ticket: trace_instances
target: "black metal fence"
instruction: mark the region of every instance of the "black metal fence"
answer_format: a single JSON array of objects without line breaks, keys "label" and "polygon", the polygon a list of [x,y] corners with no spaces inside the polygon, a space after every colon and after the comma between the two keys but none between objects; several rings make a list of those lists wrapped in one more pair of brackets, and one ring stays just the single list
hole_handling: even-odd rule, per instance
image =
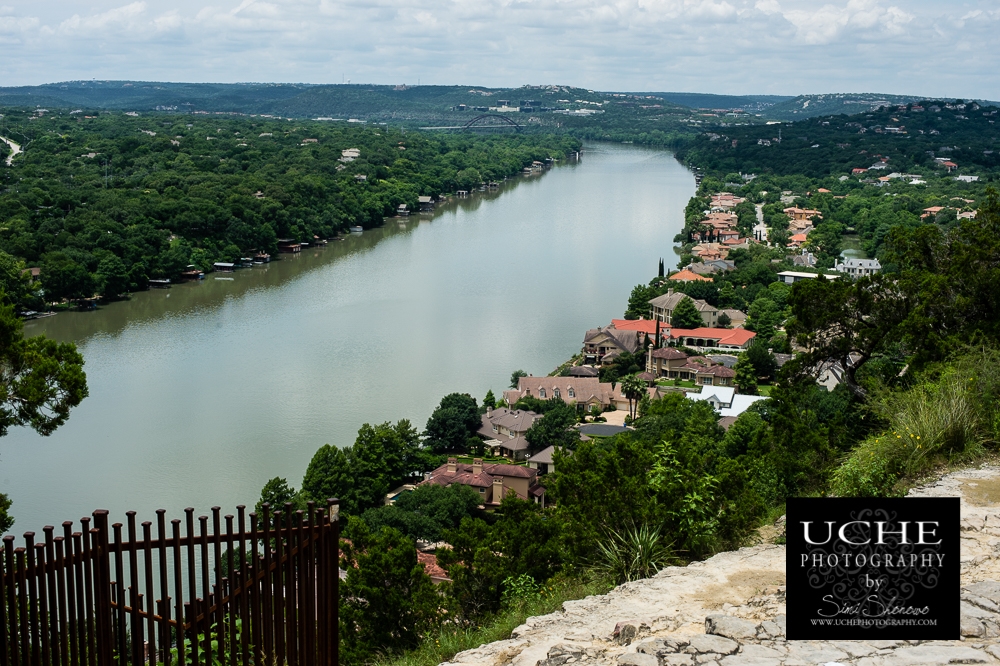
[{"label": "black metal fence", "polygon": [[127,512],[126,523],[109,524],[109,512],[100,509],[81,521],[77,531],[72,521],[63,522],[61,535],[50,525],[39,542],[32,531],[24,534],[24,546],[15,546],[14,536],[3,537],[0,615],[0,656],[3,666],[133,666],[160,664],[182,666],[332,666],[338,663],[339,540],[338,501],[331,499],[322,508],[309,503],[307,510],[293,511],[292,504],[272,512],[266,504],[260,516],[237,506],[237,514],[221,516],[219,507],[212,507],[211,516],[194,517],[194,509],[186,509],[184,519],[167,520],[163,509],[156,511],[156,521],[137,524],[135,511]]}]

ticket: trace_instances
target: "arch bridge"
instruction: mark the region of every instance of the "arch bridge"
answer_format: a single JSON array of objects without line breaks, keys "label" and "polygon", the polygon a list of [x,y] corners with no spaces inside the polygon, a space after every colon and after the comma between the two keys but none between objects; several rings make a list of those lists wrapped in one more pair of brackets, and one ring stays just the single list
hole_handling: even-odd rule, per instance
[{"label": "arch bridge", "polygon": [[482,114],[473,118],[464,125],[462,129],[473,131],[487,133],[520,132],[522,130],[522,126],[506,115],[492,114]]}]

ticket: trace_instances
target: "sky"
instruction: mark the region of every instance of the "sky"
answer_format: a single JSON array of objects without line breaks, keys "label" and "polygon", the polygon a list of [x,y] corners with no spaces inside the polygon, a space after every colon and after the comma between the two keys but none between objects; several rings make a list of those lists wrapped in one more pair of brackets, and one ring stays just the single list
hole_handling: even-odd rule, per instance
[{"label": "sky", "polygon": [[851,0],[826,3],[797,0],[312,0],[136,1],[0,0],[0,87],[85,79],[208,82],[275,82],[475,85],[497,87],[556,84],[615,91],[668,91],[790,95],[835,92],[871,92],[1000,100],[1000,48],[993,42],[1000,26],[1000,0]]}]

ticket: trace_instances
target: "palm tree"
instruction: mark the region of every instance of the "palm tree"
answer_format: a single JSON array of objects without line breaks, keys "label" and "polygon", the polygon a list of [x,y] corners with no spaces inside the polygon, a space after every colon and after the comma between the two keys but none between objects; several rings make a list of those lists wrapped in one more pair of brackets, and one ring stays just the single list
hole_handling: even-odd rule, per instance
[{"label": "palm tree", "polygon": [[637,374],[631,374],[621,380],[621,387],[622,393],[629,401],[629,405],[630,419],[634,421],[637,404],[645,389],[645,382],[638,378]]}]

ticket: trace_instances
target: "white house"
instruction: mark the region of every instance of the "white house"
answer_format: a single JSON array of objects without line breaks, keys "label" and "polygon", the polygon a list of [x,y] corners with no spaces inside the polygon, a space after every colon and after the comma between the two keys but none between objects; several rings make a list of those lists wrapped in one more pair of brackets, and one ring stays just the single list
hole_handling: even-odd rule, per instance
[{"label": "white house", "polygon": [[849,258],[840,263],[838,263],[835,268],[838,272],[846,274],[853,278],[857,278],[875,274],[881,270],[881,265],[877,259],[867,259]]},{"label": "white house", "polygon": [[[778,276],[781,281],[789,285],[804,279],[815,279],[819,274],[806,272],[792,271],[784,271],[778,273]],[[829,280],[839,279],[840,275],[824,274],[824,277]]]}]

